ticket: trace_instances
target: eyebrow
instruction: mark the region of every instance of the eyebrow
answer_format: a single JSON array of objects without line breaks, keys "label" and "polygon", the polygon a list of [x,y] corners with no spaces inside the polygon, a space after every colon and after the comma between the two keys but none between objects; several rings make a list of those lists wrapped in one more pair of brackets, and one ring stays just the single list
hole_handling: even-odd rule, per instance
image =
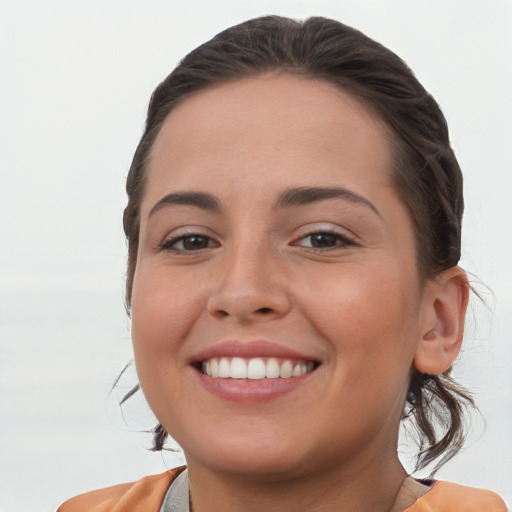
[{"label": "eyebrow", "polygon": [[[361,204],[369,208],[380,217],[382,217],[375,206],[368,200],[362,196],[342,187],[296,187],[285,191],[278,195],[275,205],[276,208],[286,208],[306,205],[334,198],[341,198],[352,202]],[[174,192],[166,195],[155,204],[149,213],[148,218],[166,206],[171,205],[187,205],[218,213],[222,210],[221,204],[218,198],[212,194],[201,192],[188,191],[186,192]]]},{"label": "eyebrow", "polygon": [[377,209],[368,199],[345,188],[341,187],[297,187],[285,191],[278,196],[276,203],[276,208],[285,208],[297,206],[301,206],[329,199],[334,198],[339,198],[363,205],[369,208],[380,217],[382,217]]},{"label": "eyebrow", "polygon": [[191,191],[189,192],[176,192],[166,195],[155,204],[149,213],[148,217],[149,217],[167,205],[188,205],[197,207],[206,210],[214,212],[221,212],[221,205],[219,200],[214,196],[208,193]]}]

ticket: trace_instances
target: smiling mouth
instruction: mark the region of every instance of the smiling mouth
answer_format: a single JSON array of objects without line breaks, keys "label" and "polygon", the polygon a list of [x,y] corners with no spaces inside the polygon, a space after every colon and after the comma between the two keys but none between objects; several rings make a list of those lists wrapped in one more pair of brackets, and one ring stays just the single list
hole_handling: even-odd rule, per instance
[{"label": "smiling mouth", "polygon": [[290,379],[299,377],[312,372],[319,366],[319,362],[276,358],[261,358],[221,357],[219,358],[213,358],[200,362],[195,365],[198,370],[203,374],[211,378],[228,379],[247,379],[251,380],[274,379]]}]

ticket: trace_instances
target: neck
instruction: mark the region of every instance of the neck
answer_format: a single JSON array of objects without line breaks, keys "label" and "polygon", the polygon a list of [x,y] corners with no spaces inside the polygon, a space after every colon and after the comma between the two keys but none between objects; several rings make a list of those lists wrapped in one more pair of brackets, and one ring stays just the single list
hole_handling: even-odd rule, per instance
[{"label": "neck", "polygon": [[269,475],[267,471],[262,475],[234,473],[220,470],[206,468],[192,460],[188,461],[193,512],[258,512],[270,510],[274,512],[294,512],[298,510],[306,510],[316,512],[331,510],[339,512],[399,512],[411,504],[418,495],[409,493],[411,481],[406,479],[406,474],[396,456],[392,459],[386,459],[356,466],[353,461],[347,461],[327,471],[315,471],[313,463],[304,474],[296,473],[286,477],[276,474]]}]

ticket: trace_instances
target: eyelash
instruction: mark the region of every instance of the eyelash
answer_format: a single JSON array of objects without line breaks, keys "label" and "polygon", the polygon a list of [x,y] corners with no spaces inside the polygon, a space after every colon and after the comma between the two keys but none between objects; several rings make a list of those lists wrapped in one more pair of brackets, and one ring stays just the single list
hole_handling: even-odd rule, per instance
[{"label": "eyelash", "polygon": [[[320,229],[308,233],[296,239],[293,243],[293,245],[303,247],[311,251],[319,252],[323,252],[331,250],[340,249],[356,246],[355,240],[348,236],[340,233],[336,231],[327,229]],[[336,245],[331,247],[322,247],[305,246],[298,243],[299,241],[304,240],[309,238],[311,242],[311,238],[320,235],[327,235],[336,239]]]},{"label": "eyelash", "polygon": [[[211,244],[213,238],[207,235],[202,234],[198,233],[190,233],[182,235],[169,239],[164,240],[159,246],[159,250],[164,251],[178,253],[185,253],[200,252],[198,251],[209,249],[218,245],[215,241],[213,247]],[[205,239],[208,245],[206,247],[202,247],[194,249],[178,248],[174,247],[175,245],[188,239],[192,239],[194,238],[201,239]]]},{"label": "eyelash", "polygon": [[[294,240],[291,245],[305,248],[308,250],[318,252],[324,252],[337,249],[350,247],[358,245],[352,238],[335,231],[327,229],[320,229],[308,233]],[[191,233],[182,235],[169,239],[164,240],[159,246],[159,250],[164,251],[178,253],[187,253],[198,252],[216,247],[220,245],[210,236],[198,233]],[[314,247],[312,237],[326,235],[337,242],[334,246],[326,247]],[[201,239],[207,243],[206,247],[190,248],[186,249],[185,246],[179,248],[175,247],[178,243],[183,242],[188,239],[195,239]],[[300,244],[299,242],[310,238],[310,246]]]}]

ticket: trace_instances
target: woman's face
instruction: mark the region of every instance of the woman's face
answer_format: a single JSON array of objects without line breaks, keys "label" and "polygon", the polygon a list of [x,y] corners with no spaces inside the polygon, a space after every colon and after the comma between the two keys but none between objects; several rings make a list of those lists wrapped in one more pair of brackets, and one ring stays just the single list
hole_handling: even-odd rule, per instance
[{"label": "woman's face", "polygon": [[152,150],[141,214],[140,244],[132,295],[133,340],[138,373],[145,396],[160,422],[184,450],[189,464],[242,474],[292,475],[339,465],[348,460],[365,464],[386,452],[396,454],[396,435],[416,346],[428,327],[428,305],[417,271],[412,223],[390,180],[391,159],[388,132],[378,117],[356,100],[326,82],[275,74],[226,84],[197,93],[178,106],[166,120]]}]

